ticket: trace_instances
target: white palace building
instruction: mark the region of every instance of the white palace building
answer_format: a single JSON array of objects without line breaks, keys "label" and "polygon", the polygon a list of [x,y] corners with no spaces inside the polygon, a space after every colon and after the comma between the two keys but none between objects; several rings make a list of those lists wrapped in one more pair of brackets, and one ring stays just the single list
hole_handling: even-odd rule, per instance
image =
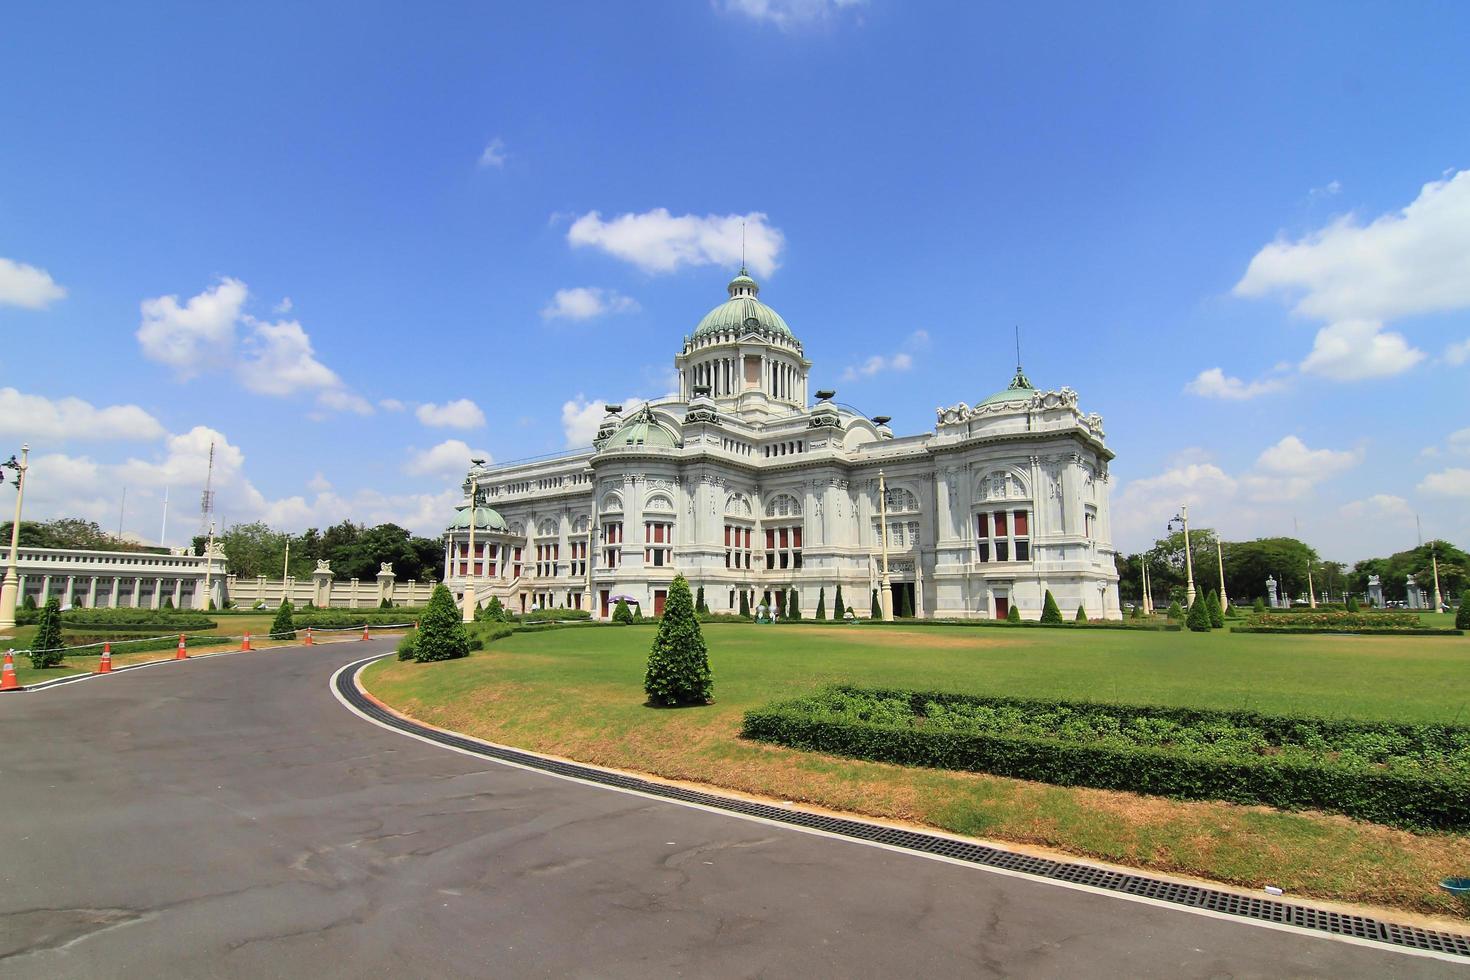
[{"label": "white palace building", "polygon": [[546,607],[588,608],[605,618],[620,595],[636,600],[646,613],[660,613],[671,581],[681,571],[714,612],[739,611],[741,590],[779,606],[786,590],[795,590],[802,617],[812,617],[823,588],[830,617],[839,583],[847,606],[866,617],[873,589],[883,593],[885,613],[911,610],[919,617],[1004,618],[1013,606],[1027,619],[1039,618],[1047,589],[1069,618],[1080,604],[1091,618],[1121,618],[1109,515],[1108,450],[1100,415],[1081,413],[1075,391],[1038,391],[1018,368],[1009,386],[977,402],[938,409],[934,431],[896,438],[882,415],[870,419],[833,401],[833,391],[807,392],[811,363],[783,317],[758,299],[759,285],[743,271],[727,285],[729,298],[703,317],[675,357],[681,392],[628,413],[609,405],[592,447],[541,459],[472,469],[464,482],[465,497],[445,535],[445,581],[463,602],[467,587],[479,603],[496,596],[512,610]]}]

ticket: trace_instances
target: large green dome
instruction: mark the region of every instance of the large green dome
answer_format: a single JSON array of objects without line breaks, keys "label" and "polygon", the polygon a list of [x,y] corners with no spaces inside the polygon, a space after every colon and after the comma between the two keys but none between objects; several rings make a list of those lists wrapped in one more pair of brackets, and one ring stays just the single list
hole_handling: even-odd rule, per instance
[{"label": "large green dome", "polygon": [[[482,506],[475,508],[475,525],[476,529],[503,531],[507,529],[507,524],[501,515],[492,508]],[[459,530],[468,528],[470,522],[468,505],[461,505],[456,508],[456,514],[448,530]]]},{"label": "large green dome", "polygon": [[727,288],[730,299],[710,311],[699,323],[694,332],[695,337],[722,331],[740,331],[748,328],[759,329],[794,339],[794,335],[780,314],[757,299],[759,287],[743,268],[738,276],[731,280]]},{"label": "large green dome", "polygon": [[1007,388],[988,397],[979,403],[979,405],[999,404],[1010,402],[1029,402],[1036,390],[1018,365],[1016,374]]},{"label": "large green dome", "polygon": [[648,407],[644,406],[617,429],[602,446],[603,450],[630,447],[678,448],[679,442],[677,435],[657,419]]}]

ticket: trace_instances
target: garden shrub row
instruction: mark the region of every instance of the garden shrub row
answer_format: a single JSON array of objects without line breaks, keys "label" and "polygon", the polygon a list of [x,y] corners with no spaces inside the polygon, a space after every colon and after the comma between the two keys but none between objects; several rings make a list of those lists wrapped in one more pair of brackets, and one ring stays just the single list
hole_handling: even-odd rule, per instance
[{"label": "garden shrub row", "polygon": [[745,713],[743,736],[802,749],[902,765],[985,772],[1015,778],[1177,797],[1331,811],[1375,822],[1418,829],[1470,830],[1470,727],[1444,724],[1413,725],[1216,710],[989,697],[943,693],[835,687],[801,699],[773,704]]},{"label": "garden shrub row", "polygon": [[1157,623],[1130,621],[1103,620],[1047,622],[1035,620],[929,618],[925,619],[897,619],[890,621],[868,618],[857,620],[865,625],[886,626],[958,626],[996,628],[1087,630],[1107,630],[1181,632],[1183,627],[1177,623]]},{"label": "garden shrub row", "polygon": [[1248,623],[1229,628],[1232,633],[1304,635],[1315,635],[1412,636],[1464,636],[1466,631],[1458,629],[1423,627],[1369,627],[1327,626],[1265,625]]},{"label": "garden shrub row", "polygon": [[[66,657],[100,657],[103,647],[91,645],[111,641],[110,651],[114,654],[170,650],[175,650],[177,645],[177,635],[136,640],[116,640],[109,636],[64,634]],[[237,638],[214,635],[187,636],[187,649],[192,650],[198,647],[211,647],[239,643]]]},{"label": "garden shrub row", "polygon": [[587,610],[560,608],[533,609],[523,614],[517,615],[513,614],[509,616],[510,620],[529,624],[534,623],[579,620],[591,620],[591,613]]},{"label": "garden shrub row", "polygon": [[63,628],[102,628],[119,631],[131,631],[155,629],[178,632],[216,628],[218,623],[202,612],[125,608],[105,609],[84,608],[65,611],[61,615]]},{"label": "garden shrub row", "polygon": [[293,613],[293,621],[296,628],[334,629],[359,628],[366,626],[383,626],[410,623],[416,620],[419,614],[415,610],[366,608],[358,610],[299,610]]},{"label": "garden shrub row", "polygon": [[1253,615],[1247,622],[1248,626],[1281,629],[1293,629],[1305,627],[1398,628],[1417,628],[1422,625],[1418,614],[1413,612],[1324,612],[1315,610],[1283,616],[1279,613],[1268,613],[1261,615]]}]

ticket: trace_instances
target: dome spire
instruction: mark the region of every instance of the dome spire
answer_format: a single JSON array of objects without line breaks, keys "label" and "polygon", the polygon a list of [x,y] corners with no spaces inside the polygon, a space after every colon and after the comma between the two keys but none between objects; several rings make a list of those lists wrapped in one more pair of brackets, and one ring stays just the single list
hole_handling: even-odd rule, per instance
[{"label": "dome spire", "polygon": [[1034,390],[1034,387],[1023,372],[1019,336],[1019,325],[1015,325],[1015,341],[1017,361],[1016,373],[1007,390]]}]

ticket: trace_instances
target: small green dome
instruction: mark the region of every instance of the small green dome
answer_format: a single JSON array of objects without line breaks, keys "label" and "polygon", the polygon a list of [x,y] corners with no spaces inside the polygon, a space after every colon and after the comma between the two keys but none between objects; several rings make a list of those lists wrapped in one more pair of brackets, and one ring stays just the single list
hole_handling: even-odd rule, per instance
[{"label": "small green dome", "polygon": [[719,331],[738,331],[749,328],[762,329],[794,340],[794,335],[780,314],[757,299],[759,286],[742,267],[741,273],[731,280],[727,288],[730,298],[709,312],[699,323],[694,332],[695,337]]},{"label": "small green dome", "polygon": [[603,450],[629,447],[678,448],[679,442],[678,436],[665,425],[657,420],[649,408],[645,405],[613,433],[602,446]]},{"label": "small green dome", "polygon": [[[507,524],[501,515],[493,509],[484,506],[475,508],[475,528],[494,531],[503,531],[507,530]],[[460,530],[469,528],[469,509],[467,504],[457,506],[455,516],[448,530]]]},{"label": "small green dome", "polygon": [[999,404],[1010,402],[1027,402],[1037,391],[1018,365],[1016,374],[1007,388],[988,397],[979,403],[979,405]]}]

